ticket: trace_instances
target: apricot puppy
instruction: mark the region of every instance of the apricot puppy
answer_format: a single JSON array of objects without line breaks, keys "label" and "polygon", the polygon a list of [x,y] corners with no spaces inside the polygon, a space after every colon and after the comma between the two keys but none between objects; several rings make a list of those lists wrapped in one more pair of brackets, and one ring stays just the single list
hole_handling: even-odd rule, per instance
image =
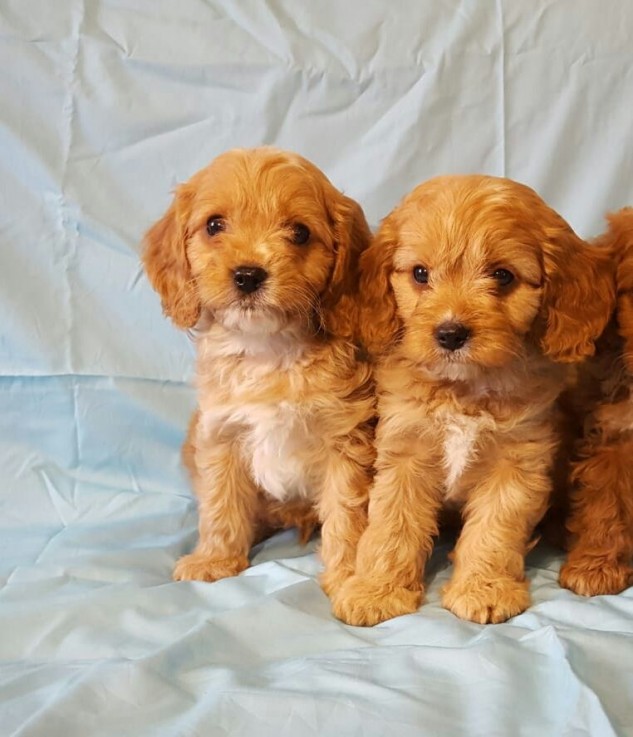
[{"label": "apricot puppy", "polygon": [[578,461],[573,466],[572,512],[567,525],[572,536],[569,557],[560,574],[560,584],[582,595],[615,594],[633,584],[633,371],[633,208],[627,208],[609,216],[609,231],[598,240],[598,244],[612,249],[617,268],[617,299],[616,314],[599,342],[595,357],[582,367],[579,385],[580,409],[586,418],[584,436],[580,444]]},{"label": "apricot puppy", "polygon": [[369,364],[360,360],[356,339],[358,331],[358,257],[371,238],[360,205],[341,194],[315,166],[299,156],[269,148],[226,152],[177,190],[171,207],[146,235],[144,262],[150,281],[160,295],[165,313],[182,329],[196,328],[198,405],[183,452],[199,503],[199,540],[194,552],[181,558],[174,569],[174,578],[211,581],[236,574],[247,567],[250,545],[269,529],[298,523],[308,535],[314,523],[322,522],[323,589],[330,592],[353,572],[356,544],[366,521],[367,493],[373,459],[371,425],[374,409]]},{"label": "apricot puppy", "polygon": [[523,561],[534,528],[546,511],[551,488],[550,474],[557,445],[557,398],[567,383],[569,364],[589,356],[612,311],[614,292],[610,261],[600,249],[590,247],[529,188],[509,180],[483,176],[452,176],[434,179],[416,188],[383,222],[373,244],[362,257],[362,290],[367,302],[363,334],[371,353],[383,353],[377,369],[378,410],[376,480],[370,493],[369,526],[359,542],[356,571],[334,598],[334,613],[348,623],[367,626],[415,610],[422,600],[422,573],[438,530],[438,515],[442,509],[461,511],[463,527],[454,552],[454,574],[443,592],[443,605],[460,617],[482,623],[503,621],[527,608],[530,602]]}]

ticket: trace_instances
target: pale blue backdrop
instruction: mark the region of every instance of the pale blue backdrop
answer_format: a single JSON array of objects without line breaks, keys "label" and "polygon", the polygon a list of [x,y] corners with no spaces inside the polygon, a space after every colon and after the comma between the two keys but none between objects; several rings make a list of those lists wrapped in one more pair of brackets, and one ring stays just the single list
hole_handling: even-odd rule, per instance
[{"label": "pale blue backdrop", "polygon": [[360,201],[374,226],[407,190],[431,174],[478,171],[511,176],[532,185],[586,237],[601,230],[603,211],[633,202],[633,4],[627,0],[441,0],[242,0],[0,0],[0,736],[5,737],[214,737],[535,736],[633,735],[633,593],[585,600],[557,587],[560,555],[541,546],[528,559],[534,607],[505,625],[484,627],[460,621],[439,606],[439,589],[450,573],[444,542],[431,562],[429,602],[418,613],[364,631],[335,621],[314,578],[319,569],[313,546],[302,550],[290,532],[276,537],[255,553],[253,567],[237,578],[210,585],[170,582],[172,562],[196,540],[196,510],[177,455],[194,397],[189,387],[193,353],[187,338],[165,321],[138,263],[141,234],[168,204],[170,189],[227,147],[270,143],[297,150],[323,168],[335,184]]}]

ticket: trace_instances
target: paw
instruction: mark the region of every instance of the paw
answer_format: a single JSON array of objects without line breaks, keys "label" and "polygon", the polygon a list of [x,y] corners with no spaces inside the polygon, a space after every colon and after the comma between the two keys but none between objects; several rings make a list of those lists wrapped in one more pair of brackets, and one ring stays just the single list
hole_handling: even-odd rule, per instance
[{"label": "paw", "polygon": [[513,579],[505,577],[489,580],[476,576],[461,581],[451,580],[444,588],[442,595],[442,605],[460,618],[482,624],[491,623],[500,623],[526,610],[530,604],[530,599],[527,582],[519,582]]},{"label": "paw", "polygon": [[590,596],[620,593],[633,583],[633,567],[622,563],[604,562],[591,558],[574,560],[564,564],[560,571],[559,582],[562,587],[569,589],[579,595]]},{"label": "paw", "polygon": [[391,587],[379,585],[358,576],[353,576],[346,581],[333,598],[333,612],[336,617],[350,625],[363,626],[371,626],[395,617],[415,612],[420,606],[422,598],[422,589],[412,590],[401,586]]},{"label": "paw", "polygon": [[234,576],[249,566],[249,560],[244,556],[221,559],[213,559],[198,553],[192,553],[179,559],[173,571],[173,579],[177,581],[183,581],[187,580],[212,582],[220,579]]}]

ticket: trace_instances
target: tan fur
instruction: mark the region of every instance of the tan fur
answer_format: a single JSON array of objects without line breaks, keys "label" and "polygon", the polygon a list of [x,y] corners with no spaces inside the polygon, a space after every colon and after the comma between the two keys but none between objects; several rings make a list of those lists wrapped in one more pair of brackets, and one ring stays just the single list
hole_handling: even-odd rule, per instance
[{"label": "tan fur", "polygon": [[[353,571],[357,541],[366,523],[367,495],[373,461],[371,422],[375,412],[369,363],[359,360],[358,259],[371,237],[360,206],[334,188],[318,168],[296,155],[268,148],[228,151],[178,189],[169,211],[147,234],[144,261],[150,279],[161,296],[164,310],[182,328],[193,328],[197,344],[198,409],[192,420],[182,455],[199,501],[199,541],[194,552],[177,562],[174,578],[210,581],[236,574],[247,566],[251,544],[275,528],[298,524],[304,541],[322,523],[323,588],[330,593]],[[247,296],[236,289],[232,272],[241,265],[263,267],[269,274],[262,288]],[[291,240],[296,223],[309,227],[309,242],[301,246]],[[224,231],[209,236],[207,220],[220,215],[225,225]]]},{"label": "tan fur", "polygon": [[[530,602],[523,561],[535,527],[546,510],[551,489],[551,471],[558,444],[558,398],[570,376],[569,362],[590,354],[609,317],[615,297],[609,255],[584,243],[532,190],[509,180],[480,176],[457,176],[434,179],[418,187],[384,220],[372,246],[363,255],[364,338],[373,353],[381,356],[376,374],[378,395],[377,474],[370,494],[369,526],[359,542],[356,571],[334,598],[334,612],[351,624],[369,625],[415,610],[423,598],[422,573],[433,544],[441,509],[462,511],[463,527],[454,552],[454,573],[443,593],[443,604],[458,616],[478,622],[500,622],[524,610]],[[473,330],[464,350],[449,354],[438,345],[434,330],[448,320],[458,321]],[[508,288],[499,286],[491,274],[502,267],[517,277]],[[421,265],[429,269],[428,285],[413,281],[413,268]]]},{"label": "tan fur", "polygon": [[615,594],[633,584],[633,248],[633,208],[627,208],[609,216],[609,231],[598,240],[602,245],[611,249],[617,264],[617,313],[599,342],[596,357],[582,368],[575,400],[586,417],[585,430],[572,471],[572,509],[568,524],[571,536],[569,557],[560,574],[560,584],[582,595]]}]

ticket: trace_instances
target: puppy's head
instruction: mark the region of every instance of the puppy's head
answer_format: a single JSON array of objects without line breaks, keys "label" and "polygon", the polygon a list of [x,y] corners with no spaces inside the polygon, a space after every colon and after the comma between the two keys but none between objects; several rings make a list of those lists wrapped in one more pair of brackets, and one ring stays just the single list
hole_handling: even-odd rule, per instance
[{"label": "puppy's head", "polygon": [[614,259],[617,264],[617,319],[619,331],[624,340],[624,357],[629,370],[633,373],[633,207],[628,207],[607,216],[609,227],[607,232],[599,240],[600,244],[612,249]]},{"label": "puppy's head", "polygon": [[362,258],[365,310],[364,329],[370,352],[397,340],[406,356],[440,378],[466,380],[489,368],[500,367],[525,354],[528,345],[536,345],[555,361],[568,362],[593,354],[594,342],[608,321],[614,302],[613,274],[608,254],[581,241],[566,223],[529,188],[509,180],[483,176],[454,176],[436,178],[416,188],[383,222],[374,242]]},{"label": "puppy's head", "polygon": [[161,296],[164,311],[181,329],[194,326],[203,311],[229,329],[273,333],[297,321],[338,334],[350,328],[349,301],[358,288],[357,262],[360,251],[369,243],[369,231],[360,206],[340,193],[314,165],[297,155],[270,148],[226,152],[178,188],[168,212],[146,233],[143,260],[151,283]]}]

